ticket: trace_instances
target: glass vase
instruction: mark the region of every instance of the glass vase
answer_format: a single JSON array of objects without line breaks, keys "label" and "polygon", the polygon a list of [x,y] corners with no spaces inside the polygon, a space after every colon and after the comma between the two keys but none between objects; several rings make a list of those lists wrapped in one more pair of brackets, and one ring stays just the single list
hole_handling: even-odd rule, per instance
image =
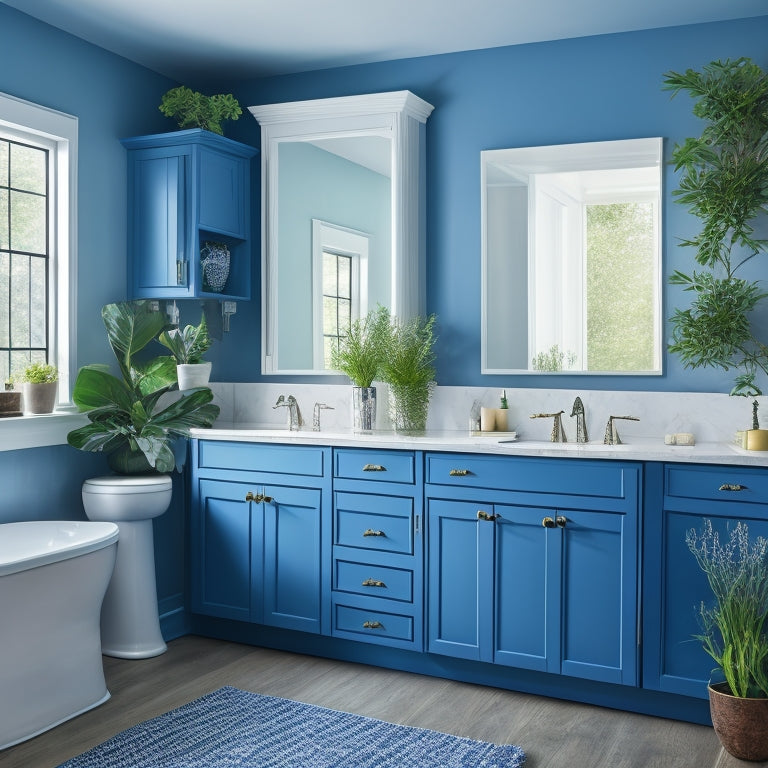
[{"label": "glass vase", "polygon": [[353,428],[353,432],[369,432],[375,429],[376,421],[376,412],[377,400],[375,387],[352,387],[352,406]]},{"label": "glass vase", "polygon": [[389,405],[390,419],[395,432],[406,434],[423,434],[426,430],[426,426],[429,406],[433,385],[424,386],[390,385]]}]

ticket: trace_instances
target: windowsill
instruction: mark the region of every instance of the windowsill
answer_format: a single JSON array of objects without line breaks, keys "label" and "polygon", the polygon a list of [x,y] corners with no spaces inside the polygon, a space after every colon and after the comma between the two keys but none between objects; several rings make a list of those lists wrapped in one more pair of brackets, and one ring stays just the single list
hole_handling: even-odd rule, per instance
[{"label": "windowsill", "polygon": [[0,418],[0,451],[5,451],[66,444],[68,432],[88,422],[84,414],[62,408],[51,414]]}]

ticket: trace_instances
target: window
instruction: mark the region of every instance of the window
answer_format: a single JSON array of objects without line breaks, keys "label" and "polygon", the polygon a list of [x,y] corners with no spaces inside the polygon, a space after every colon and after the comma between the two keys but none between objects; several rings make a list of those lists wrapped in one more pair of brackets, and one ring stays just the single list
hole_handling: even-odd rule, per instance
[{"label": "window", "polygon": [[0,375],[4,379],[33,361],[48,361],[59,367],[59,401],[64,404],[70,400],[70,371],[74,370],[75,243],[77,119],[73,117],[0,93]]},{"label": "window", "polygon": [[339,340],[347,335],[351,323],[367,313],[368,297],[368,274],[369,236],[364,233],[313,219],[313,346],[314,368],[332,371],[330,359],[332,351],[338,347]]}]

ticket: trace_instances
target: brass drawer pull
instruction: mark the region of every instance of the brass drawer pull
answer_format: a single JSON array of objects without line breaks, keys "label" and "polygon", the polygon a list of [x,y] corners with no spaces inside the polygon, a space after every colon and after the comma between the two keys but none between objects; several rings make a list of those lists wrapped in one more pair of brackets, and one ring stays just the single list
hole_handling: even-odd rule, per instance
[{"label": "brass drawer pull", "polygon": [[374,530],[369,528],[364,531],[363,534],[364,537],[373,536],[384,537],[385,533],[380,530]]},{"label": "brass drawer pull", "polygon": [[376,464],[367,464],[363,466],[362,471],[367,472],[382,472],[387,470],[384,466]]},{"label": "brass drawer pull", "polygon": [[558,516],[554,519],[548,516],[542,519],[542,526],[546,528],[553,529],[556,527],[563,528],[567,525],[567,518],[563,516]]},{"label": "brass drawer pull", "polygon": [[748,487],[740,484],[733,484],[725,483],[720,485],[718,489],[720,491],[739,491],[746,490]]},{"label": "brass drawer pull", "polygon": [[449,476],[454,476],[461,477],[469,475],[470,471],[467,469],[450,469]]},{"label": "brass drawer pull", "polygon": [[376,580],[369,578],[362,582],[362,587],[378,587],[382,588],[386,587],[385,583],[379,580]]},{"label": "brass drawer pull", "polygon": [[259,493],[255,495],[250,491],[245,495],[245,501],[249,502],[252,501],[256,503],[270,503],[274,500],[272,497]]},{"label": "brass drawer pull", "polygon": [[368,629],[379,629],[384,627],[379,621],[365,621],[363,624],[363,628]]},{"label": "brass drawer pull", "polygon": [[501,516],[498,514],[494,514],[488,513],[483,510],[479,510],[477,513],[477,520],[491,521],[492,522],[499,518]]}]

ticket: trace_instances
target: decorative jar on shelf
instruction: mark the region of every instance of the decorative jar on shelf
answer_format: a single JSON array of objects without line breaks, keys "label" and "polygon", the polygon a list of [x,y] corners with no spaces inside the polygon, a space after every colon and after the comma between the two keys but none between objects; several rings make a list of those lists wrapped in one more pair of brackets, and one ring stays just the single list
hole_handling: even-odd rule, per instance
[{"label": "decorative jar on shelf", "polygon": [[205,241],[200,253],[200,264],[202,275],[202,287],[204,291],[219,293],[224,290],[230,272],[230,253],[226,244],[212,241]]}]

